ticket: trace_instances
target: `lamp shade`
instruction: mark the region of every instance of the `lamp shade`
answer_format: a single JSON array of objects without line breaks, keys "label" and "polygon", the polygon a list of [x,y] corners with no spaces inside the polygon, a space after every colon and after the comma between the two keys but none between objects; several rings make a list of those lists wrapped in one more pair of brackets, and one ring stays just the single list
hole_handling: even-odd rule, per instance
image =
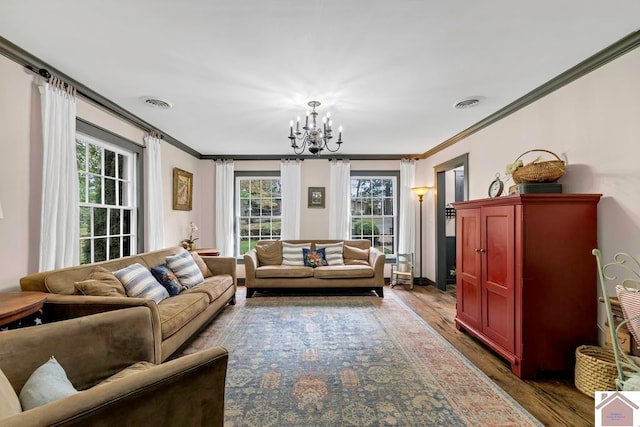
[{"label": "lamp shade", "polygon": [[419,186],[415,187],[412,187],[412,189],[415,193],[416,195],[420,196],[424,196],[431,188],[432,187],[424,186]]}]

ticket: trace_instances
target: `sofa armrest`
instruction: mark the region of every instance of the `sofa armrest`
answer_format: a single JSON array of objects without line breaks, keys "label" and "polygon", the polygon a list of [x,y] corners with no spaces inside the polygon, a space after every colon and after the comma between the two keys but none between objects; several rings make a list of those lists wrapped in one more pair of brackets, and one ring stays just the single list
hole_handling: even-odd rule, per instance
[{"label": "sofa armrest", "polygon": [[155,338],[152,332],[150,311],[142,306],[119,310],[37,326],[0,332],[0,368],[5,373],[15,390],[20,391],[26,381],[36,368],[42,365],[53,355],[65,370],[69,379],[76,388],[85,389],[131,365],[139,361],[159,362],[161,356],[155,345]]},{"label": "sofa armrest", "polygon": [[237,283],[237,275],[236,268],[237,262],[234,257],[206,256],[201,256],[204,262],[214,275],[228,274],[232,276],[233,282],[235,286]]},{"label": "sofa armrest", "polygon": [[384,267],[386,256],[379,250],[377,248],[371,247],[369,253],[369,263],[374,270],[375,283],[381,287],[384,286]]},{"label": "sofa armrest", "polygon": [[112,382],[92,388],[52,403],[26,411],[4,421],[6,426],[85,425],[100,426],[127,425],[143,425],[166,426],[193,425],[222,426],[224,413],[224,392],[228,353],[223,347],[215,347],[179,358]]},{"label": "sofa armrest", "polygon": [[257,252],[255,248],[249,251],[244,255],[245,277],[245,283],[247,287],[251,287],[255,279],[256,268],[259,266]]},{"label": "sofa armrest", "polygon": [[45,322],[53,322],[82,317],[94,314],[127,308],[144,306],[150,311],[151,321],[151,332],[156,340],[155,349],[158,359],[153,361],[155,363],[161,363],[160,353],[162,340],[161,324],[159,311],[156,303],[150,299],[127,297],[117,297],[74,295],[47,294],[47,299],[43,308],[43,317]]}]

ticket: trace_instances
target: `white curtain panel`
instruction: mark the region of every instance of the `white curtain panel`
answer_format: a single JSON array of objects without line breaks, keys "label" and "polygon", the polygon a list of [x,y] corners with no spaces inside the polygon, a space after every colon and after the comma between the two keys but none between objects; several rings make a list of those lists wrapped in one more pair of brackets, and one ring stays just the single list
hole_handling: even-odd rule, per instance
[{"label": "white curtain panel", "polygon": [[348,239],[350,235],[351,213],[350,184],[350,162],[347,160],[332,160],[330,164],[329,210],[329,239]]},{"label": "white curtain panel", "polygon": [[218,160],[216,163],[215,201],[216,199],[215,210],[216,215],[215,234],[215,242],[216,248],[220,249],[220,255],[225,256],[234,256],[234,232],[233,228],[234,220],[233,216],[234,204],[234,164],[233,160]]},{"label": "white curtain panel", "polygon": [[39,260],[39,270],[44,271],[62,268],[79,264],[79,189],[76,156],[76,101],[71,89],[65,89],[60,82],[47,83],[41,80],[38,85],[41,98],[41,108],[43,147],[43,170],[41,224],[41,236]]},{"label": "white curtain panel", "polygon": [[416,229],[415,225],[416,217],[416,204],[417,198],[411,188],[415,185],[415,160],[403,159],[400,164],[400,181],[399,185],[400,193],[399,218],[398,229],[399,227],[398,246],[398,253],[405,254],[415,252],[415,243]]},{"label": "white curtain panel", "polygon": [[281,188],[282,202],[281,213],[282,217],[281,230],[281,239],[300,239],[300,230],[301,214],[300,209],[301,187],[301,160],[281,160]]},{"label": "white curtain panel", "polygon": [[146,205],[145,209],[146,223],[146,243],[145,251],[150,251],[164,248],[164,229],[162,173],[161,172],[161,146],[160,139],[150,135],[146,135],[144,139],[146,147],[145,154],[146,166],[145,170],[146,180]]}]

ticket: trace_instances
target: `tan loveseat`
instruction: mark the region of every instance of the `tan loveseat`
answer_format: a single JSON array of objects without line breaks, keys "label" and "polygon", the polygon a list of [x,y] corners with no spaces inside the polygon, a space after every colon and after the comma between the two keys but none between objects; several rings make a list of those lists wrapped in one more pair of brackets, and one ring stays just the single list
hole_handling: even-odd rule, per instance
[{"label": "tan loveseat", "polygon": [[[282,254],[282,241],[266,240],[257,242],[256,247],[244,255],[247,295],[250,299],[254,292],[261,289],[294,288],[365,288],[374,290],[379,297],[383,297],[385,255],[371,245],[369,240],[284,240],[284,242],[295,244],[310,243],[310,249],[315,250],[317,244],[328,244],[343,242],[344,251],[343,256],[344,265],[325,266],[315,267],[282,265],[282,256],[277,256],[278,249]],[[259,256],[270,249],[275,256]]]},{"label": "tan loveseat", "polygon": [[164,264],[166,256],[185,251],[180,246],[108,261],[33,274],[19,279],[22,291],[50,292],[44,307],[45,322],[79,317],[101,312],[135,306],[144,306],[151,310],[153,331],[156,341],[158,358],[154,362],[159,363],[167,359],[229,303],[235,305],[236,282],[236,259],[231,257],[201,257],[213,274],[202,283],[156,304],[153,300],[140,298],[105,296],[91,296],[78,294],[74,284],[87,278],[97,265],[113,272],[137,262],[148,268]]},{"label": "tan loveseat", "polygon": [[[0,369],[8,381],[0,381],[0,426],[12,427],[79,426],[223,426],[225,380],[228,358],[228,352],[223,347],[215,347],[157,365],[153,363],[157,358],[151,311],[143,307],[133,307],[37,326],[0,332]],[[74,388],[80,392],[43,405],[23,411],[18,397],[27,380],[37,368],[46,362],[52,355],[61,365]],[[51,388],[43,383],[43,393],[51,395]]]}]

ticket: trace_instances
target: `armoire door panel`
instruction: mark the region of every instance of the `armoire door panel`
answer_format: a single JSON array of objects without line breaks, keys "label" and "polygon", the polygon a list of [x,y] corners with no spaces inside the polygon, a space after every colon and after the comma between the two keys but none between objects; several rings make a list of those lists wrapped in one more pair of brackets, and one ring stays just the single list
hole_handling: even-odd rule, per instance
[{"label": "armoire door panel", "polygon": [[514,332],[515,318],[515,276],[513,260],[515,256],[515,237],[514,206],[499,206],[497,207],[489,207],[482,209],[481,220],[482,271],[482,311],[483,315],[482,326],[483,332],[497,344],[509,351],[513,352],[515,347],[515,336]]},{"label": "armoire door panel", "polygon": [[470,325],[480,330],[482,324],[481,283],[481,258],[479,250],[480,244],[480,210],[467,210],[461,212],[456,218],[456,233],[458,242],[456,249],[457,305],[458,317]]}]

